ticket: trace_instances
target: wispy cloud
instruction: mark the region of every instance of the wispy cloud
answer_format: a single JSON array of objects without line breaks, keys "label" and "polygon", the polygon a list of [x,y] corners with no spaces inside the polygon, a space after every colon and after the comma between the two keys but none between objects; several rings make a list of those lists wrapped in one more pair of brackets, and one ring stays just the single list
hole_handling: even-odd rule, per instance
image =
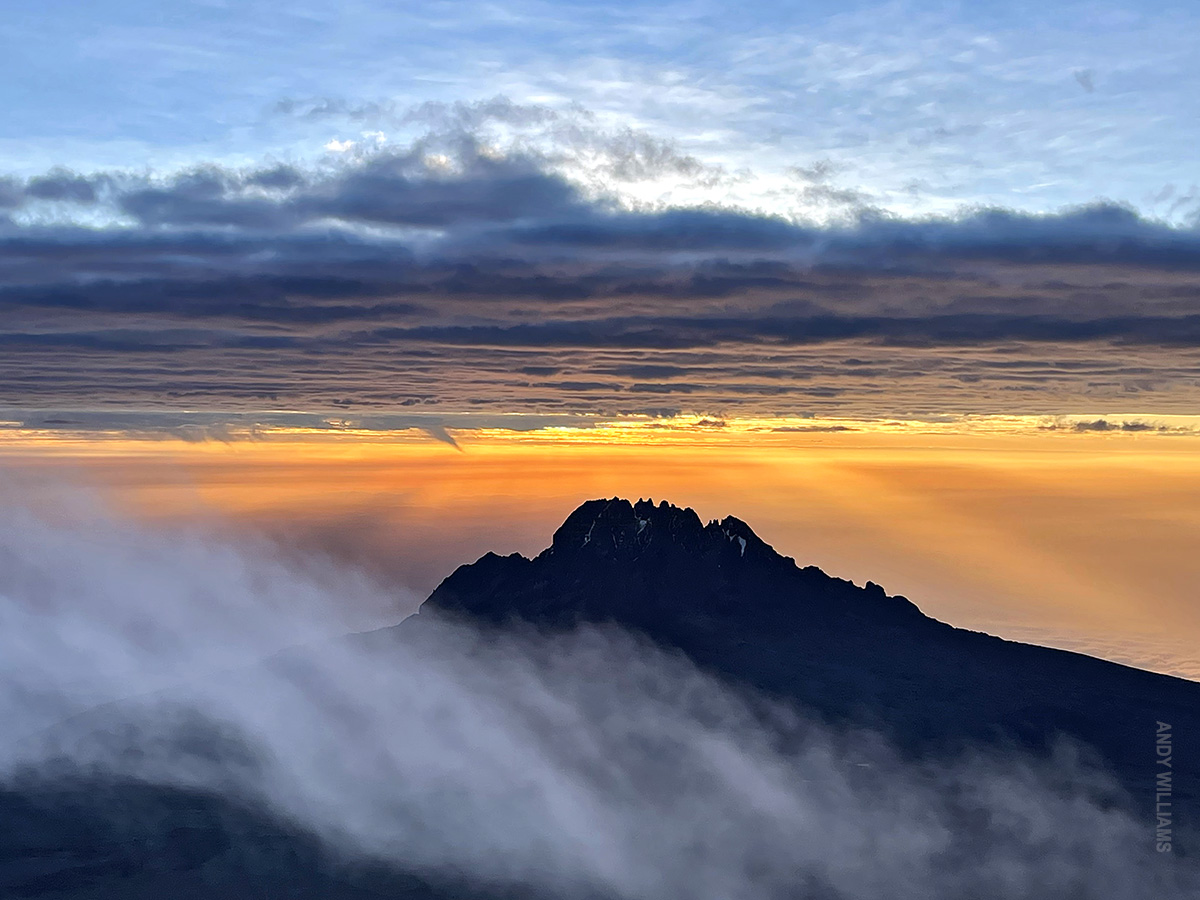
[{"label": "wispy cloud", "polygon": [[[310,832],[345,856],[461,881],[530,886],[555,893],[584,889],[631,898],[672,894],[723,900],[764,896],[798,884],[852,898],[1024,897],[1049,890],[1106,900],[1191,896],[1195,872],[1155,857],[1143,823],[1109,804],[1112,782],[1069,748],[1043,763],[971,752],[922,760],[905,759],[876,734],[830,730],[807,716],[735,690],[625,634],[606,628],[558,638],[522,633],[482,635],[463,625],[421,620],[411,641],[385,635],[325,640],[229,670],[229,664],[337,626],[348,606],[370,589],[349,572],[295,568],[263,548],[236,547],[213,537],[152,535],[94,513],[76,513],[52,525],[9,507],[0,539],[7,560],[0,610],[0,705],[9,731],[28,738],[0,750],[0,780],[8,790],[36,787],[42,764],[76,765],[92,775],[221,799]],[[47,720],[109,698],[123,701],[44,731]],[[196,733],[210,737],[197,753]]]},{"label": "wispy cloud", "polygon": [[[900,214],[937,213],[968,202],[1040,211],[1107,197],[1150,210],[1147,200],[1166,185],[1190,183],[1196,64],[1187,36],[1196,29],[1195,15],[1182,8],[1156,15],[1124,2],[1103,8],[1072,2],[1035,8],[959,7],[927,3],[765,4],[752,11],[708,2],[591,4],[572,9],[536,0],[398,9],[365,3],[332,15],[317,3],[283,14],[253,2],[214,15],[204,6],[177,9],[169,21],[149,22],[110,2],[97,3],[84,15],[5,23],[7,82],[28,87],[8,98],[11,140],[0,140],[0,168],[32,173],[49,161],[72,168],[189,166],[259,157],[312,161],[328,146],[373,145],[379,133],[402,141],[431,121],[463,120],[456,106],[475,106],[470,125],[488,123],[523,139],[573,135],[578,155],[613,153],[595,172],[610,186],[652,170],[666,177],[658,188],[629,195],[689,203],[718,202],[782,212],[821,209],[787,183],[787,168],[831,158],[845,170],[841,188]],[[540,114],[512,114],[490,98],[498,91]],[[595,142],[602,132],[613,140],[606,149]],[[1172,215],[1194,216],[1195,204]]]}]

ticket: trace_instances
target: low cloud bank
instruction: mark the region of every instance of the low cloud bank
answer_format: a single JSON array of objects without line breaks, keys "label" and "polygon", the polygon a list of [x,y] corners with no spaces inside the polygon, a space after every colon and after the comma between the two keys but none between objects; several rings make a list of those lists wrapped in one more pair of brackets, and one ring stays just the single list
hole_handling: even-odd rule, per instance
[{"label": "low cloud bank", "polygon": [[[1200,227],[1171,224],[1105,200],[1047,213],[972,206],[939,216],[907,217],[873,206],[819,162],[789,170],[807,210],[830,205],[830,216],[772,215],[748,206],[631,202],[612,186],[666,175],[694,183],[741,177],[709,166],[646,134],[605,130],[589,119],[497,99],[473,106],[430,106],[408,113],[319,102],[286,105],[278,113],[302,118],[399,116],[419,132],[411,141],[374,143],[309,164],[204,165],[170,172],[49,170],[34,176],[0,178],[0,402],[31,409],[147,409],[181,404],[190,409],[388,412],[411,407],[607,415],[622,409],[647,412],[656,394],[688,394],[691,408],[717,414],[765,415],[835,409],[843,415],[894,416],[934,410],[1060,413],[1137,398],[1142,409],[1183,412],[1196,407],[1195,360],[1200,342]],[[538,130],[539,141],[501,139],[510,128]],[[668,374],[643,378],[619,373],[649,367]]]},{"label": "low cloud bank", "polygon": [[[523,883],[552,893],[710,900],[793,896],[796,889],[845,898],[1129,898],[1194,896],[1200,880],[1154,853],[1152,826],[1106,804],[1114,786],[1068,747],[1043,763],[978,753],[921,762],[906,761],[871,733],[838,731],[712,680],[685,661],[611,628],[553,637],[520,630],[493,635],[424,615],[395,633],[334,638],[375,587],[352,572],[298,568],[267,549],[196,535],[151,533],[88,508],[37,514],[8,503],[0,527],[0,717],[10,725],[0,751],[0,776],[9,788],[53,759],[156,784],[220,793],[312,831],[341,853],[428,873],[451,872],[479,883]],[[219,753],[186,738],[197,721],[224,742]],[[120,698],[122,703],[53,724],[94,704]]]}]

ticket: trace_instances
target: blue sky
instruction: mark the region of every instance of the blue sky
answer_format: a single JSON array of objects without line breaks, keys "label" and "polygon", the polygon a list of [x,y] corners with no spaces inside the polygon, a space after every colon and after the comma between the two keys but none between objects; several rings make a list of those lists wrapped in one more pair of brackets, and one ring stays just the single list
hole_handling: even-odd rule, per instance
[{"label": "blue sky", "polygon": [[[1200,9],[1185,4],[1010,3],[559,3],[201,2],[22,2],[0,14],[0,98],[6,118],[0,133],[0,171],[27,176],[52,168],[168,172],[206,162],[246,165],[272,159],[316,163],[336,148],[361,152],[411,140],[423,127],[408,115],[416,105],[504,98],[521,107],[549,108],[610,133],[629,128],[725,173],[724,179],[614,181],[577,162],[565,172],[633,203],[720,203],[819,220],[839,211],[849,199],[905,215],[948,212],[969,203],[1040,212],[1104,198],[1132,205],[1147,215],[1187,224],[1198,208],[1194,148],[1200,145],[1200,64],[1194,51]],[[828,190],[815,194],[803,175],[816,165]],[[528,138],[544,146],[562,138],[543,131]]]},{"label": "blue sky", "polygon": [[597,3],[161,2],[6,4],[0,23],[0,412],[7,422],[91,422],[90,414],[184,413],[242,421],[266,410],[308,416],[408,417],[669,415],[910,417],[965,416],[1186,416],[1200,404],[1200,199],[1194,149],[1200,145],[1200,8],[1095,4],[835,4]]}]

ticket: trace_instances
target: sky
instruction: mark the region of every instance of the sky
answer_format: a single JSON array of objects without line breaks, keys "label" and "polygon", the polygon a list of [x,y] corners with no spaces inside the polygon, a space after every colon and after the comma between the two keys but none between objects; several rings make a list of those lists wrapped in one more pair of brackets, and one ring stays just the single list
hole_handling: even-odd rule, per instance
[{"label": "sky", "polygon": [[[130,515],[177,522],[214,515],[346,557],[418,597],[452,569],[491,548],[535,553],[576,503],[592,496],[654,496],[745,519],[785,554],[905,594],[946,620],[1195,674],[1200,618],[1191,596],[1200,420],[1200,201],[1194,149],[1200,142],[1199,10],[1188,3],[439,3],[67,2],[14,0],[0,18],[0,451],[6,483],[68,484],[99,492]],[[409,562],[394,541],[418,533]]]}]

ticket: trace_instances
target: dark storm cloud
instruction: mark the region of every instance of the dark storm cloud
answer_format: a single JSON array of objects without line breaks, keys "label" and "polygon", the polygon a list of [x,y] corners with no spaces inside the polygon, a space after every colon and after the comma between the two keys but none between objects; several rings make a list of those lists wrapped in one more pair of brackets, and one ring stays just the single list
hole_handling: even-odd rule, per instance
[{"label": "dark storm cloud", "polygon": [[[622,212],[601,197],[586,198],[575,185],[553,170],[545,154],[498,156],[482,148],[468,132],[459,129],[399,151],[376,152],[339,165],[310,170],[279,164],[259,169],[237,170],[205,165],[164,179],[118,173],[84,175],[60,169],[20,182],[0,184],[0,199],[10,207],[45,200],[100,205],[150,227],[194,228],[203,227],[289,232],[320,222],[336,221],[345,225],[391,225],[453,230],[441,235],[444,248],[468,246],[483,255],[524,247],[572,254],[618,250],[773,254],[808,253],[808,262],[844,263],[857,268],[893,265],[904,260],[973,259],[1173,265],[1195,268],[1200,260],[1198,233],[1144,220],[1128,208],[1101,203],[1052,215],[1033,215],[989,208],[945,219],[908,220],[864,210],[852,224],[823,229],[775,217],[711,208],[673,209],[654,212]],[[818,167],[797,170],[811,187],[827,184]]]},{"label": "dark storm cloud", "polygon": [[819,228],[797,224],[778,218],[728,211],[693,209],[654,213],[594,214],[578,221],[549,221],[530,226],[518,226],[492,236],[507,243],[537,247],[569,247],[589,251],[618,249],[691,252],[777,254],[787,259],[860,270],[894,270],[908,265],[919,273],[939,264],[970,261],[1149,266],[1195,270],[1200,267],[1200,231],[1178,229],[1148,221],[1123,206],[1100,204],[1052,215],[1030,215],[992,208],[942,220],[909,220],[866,214],[851,226]]},{"label": "dark storm cloud", "polygon": [[782,219],[750,216],[743,213],[700,210],[673,210],[660,213],[626,213],[601,216],[594,215],[570,221],[544,221],[532,226],[515,227],[492,237],[519,246],[595,250],[759,252],[782,251],[807,247],[813,243],[813,234]]},{"label": "dark storm cloud", "polygon": [[[216,279],[202,282],[149,279],[128,282],[108,281],[85,284],[71,283],[33,287],[19,286],[0,288],[0,308],[102,312],[125,316],[207,318],[304,324],[380,318],[411,316],[421,311],[421,307],[410,303],[377,300],[385,286],[343,277],[265,276]],[[361,302],[375,297],[378,302]]]},{"label": "dark storm cloud", "polygon": [[0,209],[9,209],[19,207],[24,202],[23,193],[24,189],[21,183],[15,178],[0,178]]},{"label": "dark storm cloud", "polygon": [[424,341],[443,344],[505,347],[640,348],[665,350],[710,347],[722,344],[771,345],[806,345],[848,340],[870,340],[898,347],[962,346],[1003,342],[1075,342],[1101,340],[1134,344],[1200,346],[1200,315],[1168,317],[1117,316],[1080,321],[1051,316],[949,315],[899,317],[827,315],[789,318],[678,317],[569,321],[514,325],[484,325],[387,329],[346,336],[349,341]]},{"label": "dark storm cloud", "polygon": [[33,177],[26,183],[25,192],[29,198],[41,200],[65,201],[81,204],[95,203],[98,197],[96,180],[64,169],[54,169],[45,175]]},{"label": "dark storm cloud", "polygon": [[487,222],[506,222],[550,216],[585,215],[591,210],[584,206],[576,190],[563,179],[546,175],[519,161],[491,160],[476,155],[469,157],[468,164],[452,177],[437,177],[426,171],[416,170],[406,158],[385,158],[368,162],[297,201],[298,209],[309,216],[375,223],[439,227]]},{"label": "dark storm cloud", "polygon": [[1097,433],[1113,432],[1132,433],[1193,434],[1195,430],[1188,426],[1175,426],[1137,420],[1111,421],[1103,419],[1088,421],[1062,422],[1041,426],[1045,430],[1067,430],[1081,433],[1090,432]]},{"label": "dark storm cloud", "polygon": [[[1101,205],[1038,216],[986,209],[938,220],[903,220],[865,213],[852,223],[825,228],[720,208],[627,211],[566,181],[542,157],[496,156],[462,135],[309,169],[280,164],[243,170],[207,166],[166,178],[57,170],[33,179],[0,181],[0,203],[24,223],[0,226],[0,404],[39,409],[95,407],[155,408],[186,403],[204,409],[282,408],[381,414],[399,408],[605,414],[655,410],[655,397],[680,396],[698,411],[780,415],[817,411],[885,415],[955,410],[1055,412],[1148,396],[1161,412],[1188,411],[1200,400],[1200,233],[1145,220],[1120,207]],[[105,229],[60,224],[46,211],[75,206],[114,220]],[[829,178],[816,169],[801,179],[819,187]],[[443,108],[428,115],[473,115]]]},{"label": "dark storm cloud", "polygon": [[163,185],[148,184],[129,187],[118,195],[116,206],[119,211],[145,225],[200,226],[227,226],[251,229],[289,229],[300,223],[286,203],[274,198],[255,196],[240,190],[241,185],[232,175],[214,167],[181,174]]},{"label": "dark storm cloud", "polygon": [[584,216],[592,210],[565,179],[540,171],[532,160],[490,158],[467,142],[454,148],[453,170],[445,170],[438,162],[442,155],[428,156],[421,152],[376,155],[332,172],[309,175],[286,165],[242,174],[211,167],[184,173],[164,182],[130,184],[116,194],[116,209],[146,226],[218,226],[257,230],[289,230],[325,220],[364,224],[440,228],[563,216]]},{"label": "dark storm cloud", "polygon": [[770,429],[774,432],[783,433],[837,433],[857,430],[852,427],[839,425],[812,425],[810,426],[780,426]]},{"label": "dark storm cloud", "polygon": [[302,186],[306,180],[304,173],[296,167],[281,164],[273,167],[258,170],[251,173],[245,179],[246,184],[251,186],[271,189],[286,190]]}]

